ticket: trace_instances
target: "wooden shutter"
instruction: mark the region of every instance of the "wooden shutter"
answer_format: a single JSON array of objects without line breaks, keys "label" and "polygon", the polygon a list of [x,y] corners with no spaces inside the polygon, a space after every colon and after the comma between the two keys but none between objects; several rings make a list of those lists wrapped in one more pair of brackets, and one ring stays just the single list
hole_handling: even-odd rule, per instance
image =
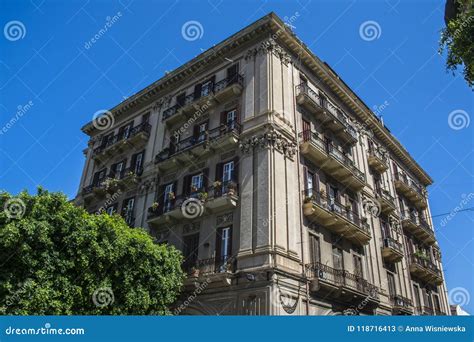
[{"label": "wooden shutter", "polygon": [[223,111],[222,113],[221,111],[220,118],[220,124],[222,125],[226,125],[227,119],[227,111]]},{"label": "wooden shutter", "polygon": [[209,172],[209,168],[205,168],[203,171],[203,188],[204,188],[206,192],[208,187]]},{"label": "wooden shutter", "polygon": [[215,75],[211,77],[210,80],[211,83],[210,90],[212,93],[214,90],[214,88],[216,76]]},{"label": "wooden shutter", "polygon": [[234,167],[232,177],[231,179],[236,183],[238,183],[239,179],[239,157],[235,157],[233,160],[234,164]]},{"label": "wooden shutter", "polygon": [[183,178],[183,190],[182,192],[184,196],[186,196],[190,194],[191,177],[193,176],[189,175],[188,175]]},{"label": "wooden shutter", "polygon": [[193,136],[194,140],[197,140],[199,136],[199,126],[200,126],[199,124],[195,124],[193,127]]},{"label": "wooden shutter", "polygon": [[195,85],[194,92],[194,99],[199,99],[201,97],[202,85],[203,84],[199,83]]},{"label": "wooden shutter", "polygon": [[185,104],[185,100],[186,94],[184,93],[182,93],[178,95],[176,99],[176,102],[179,107],[181,107]]},{"label": "wooden shutter", "polygon": [[223,163],[220,163],[216,164],[216,169],[215,180],[218,181],[222,181],[223,175]]},{"label": "wooden shutter", "polygon": [[227,78],[228,84],[232,84],[232,83],[236,82],[237,78],[238,68],[238,64],[235,64],[227,68]]}]

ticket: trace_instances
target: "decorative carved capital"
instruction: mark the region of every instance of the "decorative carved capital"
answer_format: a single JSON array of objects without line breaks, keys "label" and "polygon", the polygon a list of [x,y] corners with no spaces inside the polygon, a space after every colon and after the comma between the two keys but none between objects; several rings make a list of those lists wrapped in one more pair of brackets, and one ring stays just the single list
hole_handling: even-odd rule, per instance
[{"label": "decorative carved capital", "polygon": [[273,38],[269,38],[269,39],[262,42],[258,47],[254,48],[248,50],[245,56],[245,60],[255,58],[258,54],[262,55],[267,53],[271,53],[277,57],[286,65],[291,62],[291,57]]},{"label": "decorative carved capital", "polygon": [[285,155],[285,157],[292,159],[296,152],[296,144],[281,134],[277,132],[272,128],[271,130],[265,133],[253,136],[249,138],[241,140],[240,144],[240,148],[243,153],[250,153],[250,151],[256,148],[273,148],[279,152]]}]

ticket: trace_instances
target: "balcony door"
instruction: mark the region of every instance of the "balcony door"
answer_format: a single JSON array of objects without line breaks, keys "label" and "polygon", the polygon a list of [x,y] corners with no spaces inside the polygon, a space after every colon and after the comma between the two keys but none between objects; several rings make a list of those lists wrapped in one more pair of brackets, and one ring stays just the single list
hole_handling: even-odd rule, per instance
[{"label": "balcony door", "polygon": [[310,262],[314,265],[319,264],[320,262],[320,242],[319,237],[313,234],[309,235],[310,255]]},{"label": "balcony door", "polygon": [[194,126],[193,135],[195,142],[198,143],[202,142],[206,140],[206,136],[208,129],[208,121],[204,121],[206,122],[203,122]]},{"label": "balcony door", "polygon": [[196,234],[187,235],[183,237],[183,254],[184,260],[183,267],[187,272],[193,267],[197,266],[198,257],[199,241],[199,233],[194,233]]},{"label": "balcony door", "polygon": [[216,265],[216,272],[226,272],[228,267],[227,263],[232,253],[232,226],[226,227],[218,228],[216,234],[216,255],[215,259]]},{"label": "balcony door", "polygon": [[420,294],[419,290],[420,291],[418,286],[414,284],[413,287],[415,303],[415,308],[416,306],[417,310],[420,310],[421,306],[421,301]]},{"label": "balcony door", "polygon": [[122,215],[127,223],[129,225],[133,225],[133,216],[135,200],[134,198],[131,198],[124,200],[122,207]]},{"label": "balcony door", "polygon": [[121,127],[119,130],[119,137],[123,139],[127,139],[130,135],[130,133],[133,127],[133,121],[125,126]]},{"label": "balcony door", "polygon": [[234,161],[230,161],[228,162],[223,164],[223,171],[222,178],[223,186],[228,186],[228,185],[234,178]]},{"label": "balcony door", "polygon": [[396,285],[395,278],[393,273],[387,271],[387,276],[388,288],[390,297],[393,297],[397,294],[396,289]]},{"label": "balcony door", "polygon": [[134,173],[139,175],[140,174],[142,169],[144,152],[143,151],[139,153],[133,155],[131,161],[131,169]]},{"label": "balcony door", "polygon": [[201,173],[191,176],[191,195],[194,195],[192,194],[202,190],[203,186],[203,177],[204,179],[203,173]]},{"label": "balcony door", "polygon": [[238,64],[235,64],[227,68],[227,82],[229,86],[237,81],[238,71]]},{"label": "balcony door", "polygon": [[303,137],[303,141],[309,141],[311,138],[311,123],[308,121],[303,119],[302,121]]},{"label": "balcony door", "polygon": [[174,202],[175,198],[175,183],[170,183],[166,185],[165,185],[164,189],[163,200],[163,212],[167,212],[173,209]]}]

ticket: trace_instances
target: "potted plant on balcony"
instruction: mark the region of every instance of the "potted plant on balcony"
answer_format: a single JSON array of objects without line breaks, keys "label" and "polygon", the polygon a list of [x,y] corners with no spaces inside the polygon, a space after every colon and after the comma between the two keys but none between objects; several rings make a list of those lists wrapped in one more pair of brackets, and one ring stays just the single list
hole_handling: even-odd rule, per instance
[{"label": "potted plant on balcony", "polygon": [[168,199],[171,200],[175,200],[176,197],[174,192],[169,192],[168,195]]},{"label": "potted plant on balcony", "polygon": [[104,180],[103,185],[104,189],[108,192],[113,192],[117,191],[118,187],[120,183],[120,180],[115,178],[108,178]]},{"label": "potted plant on balcony", "polygon": [[198,278],[200,273],[200,271],[197,267],[193,266],[193,268],[192,266],[189,272],[189,276],[194,278]]},{"label": "potted plant on balcony", "polygon": [[228,185],[228,189],[227,193],[231,196],[235,195],[237,187],[236,183],[231,181]]},{"label": "potted plant on balcony", "polygon": [[216,180],[215,182],[214,180],[213,187],[216,188],[220,188],[222,184],[222,182],[218,180]]},{"label": "potted plant on balcony", "polygon": [[158,211],[159,207],[159,203],[157,202],[153,202],[150,208],[150,211],[154,213]]},{"label": "potted plant on balcony", "polygon": [[199,192],[198,197],[202,202],[205,202],[206,201],[208,197],[208,193],[204,191],[200,191],[202,192]]},{"label": "potted plant on balcony", "polygon": [[198,188],[196,186],[192,185],[191,188],[191,193],[194,193],[198,191]]}]

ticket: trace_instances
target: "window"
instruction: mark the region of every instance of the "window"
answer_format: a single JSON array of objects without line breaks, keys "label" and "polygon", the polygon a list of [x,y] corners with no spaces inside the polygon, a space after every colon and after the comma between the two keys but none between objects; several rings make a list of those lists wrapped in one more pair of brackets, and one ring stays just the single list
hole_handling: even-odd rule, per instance
[{"label": "window", "polygon": [[353,257],[354,269],[354,273],[356,276],[363,277],[363,269],[362,260],[361,256],[357,255],[354,254]]},{"label": "window", "polygon": [[105,168],[95,173],[93,179],[93,185],[96,186],[100,185],[100,184],[106,177],[106,170]]},{"label": "window", "polygon": [[191,178],[191,193],[193,193],[199,191],[203,188],[203,173],[198,173],[200,174],[193,175]]},{"label": "window", "polygon": [[165,185],[164,189],[163,200],[164,208],[164,212],[167,212],[173,209],[175,196],[174,195],[174,183],[170,183],[170,184]]},{"label": "window", "polygon": [[207,81],[202,84],[201,95],[201,97],[208,96],[213,90],[213,83],[214,83],[212,79]]},{"label": "window", "polygon": [[303,141],[306,141],[304,142],[311,140],[311,123],[308,121],[303,119],[302,121],[303,135]]},{"label": "window", "polygon": [[225,163],[223,166],[223,175],[222,177],[223,183],[227,183],[233,180],[234,165],[234,161],[232,161]]},{"label": "window", "polygon": [[341,270],[344,268],[343,265],[343,254],[342,249],[336,246],[333,246],[332,252],[333,260],[333,265],[335,269]]},{"label": "window", "polygon": [[185,270],[188,271],[195,266],[198,259],[199,237],[199,233],[188,235],[183,237],[183,241],[184,247],[183,249],[184,263],[183,265]]},{"label": "window", "polygon": [[119,136],[123,139],[127,139],[130,135],[131,130],[133,127],[133,122],[130,123],[124,126],[119,129]]},{"label": "window", "polygon": [[224,227],[217,229],[216,235],[216,269],[218,272],[222,272],[226,271],[228,266],[227,263],[231,256],[232,246],[232,227]]},{"label": "window", "polygon": [[125,199],[122,205],[122,215],[129,226],[134,224],[133,210],[134,212],[134,198],[127,198],[129,199]]},{"label": "window", "polygon": [[314,173],[308,170],[307,173],[306,178],[307,196],[310,196],[310,198],[313,194],[314,184]]},{"label": "window", "polygon": [[118,203],[116,203],[106,208],[106,210],[105,210],[107,214],[111,216],[116,213],[117,213],[117,211]]},{"label": "window", "polygon": [[104,136],[102,139],[101,143],[101,147],[103,147],[107,146],[108,142],[111,141],[112,141],[114,134],[113,132],[109,134]]},{"label": "window", "polygon": [[440,305],[439,296],[434,294],[433,293],[434,305],[434,306],[436,314],[437,314],[441,313],[441,309]]},{"label": "window", "polygon": [[234,129],[237,121],[237,110],[235,109],[228,111],[226,115],[226,124],[229,129]]},{"label": "window", "polygon": [[309,234],[310,252],[310,259],[311,263],[315,264],[320,262],[320,242],[319,237],[313,234]]},{"label": "window", "polygon": [[147,123],[149,122],[150,114],[151,113],[147,113],[143,115],[142,118],[142,123]]},{"label": "window", "polygon": [[238,71],[238,64],[235,64],[228,68],[227,69],[227,76],[228,84],[232,84],[236,82],[238,78],[237,79]]},{"label": "window", "polygon": [[131,171],[132,171],[137,174],[140,175],[142,171],[143,163],[144,151],[138,153],[133,155],[131,161]]},{"label": "window", "polygon": [[122,177],[125,166],[126,160],[124,160],[112,165],[111,170],[111,174],[109,175],[113,178],[115,178],[119,179]]},{"label": "window", "polygon": [[194,126],[193,136],[195,140],[195,141],[200,142],[204,141],[206,138],[207,133],[208,129],[208,122],[206,121],[207,122],[203,122]]}]

